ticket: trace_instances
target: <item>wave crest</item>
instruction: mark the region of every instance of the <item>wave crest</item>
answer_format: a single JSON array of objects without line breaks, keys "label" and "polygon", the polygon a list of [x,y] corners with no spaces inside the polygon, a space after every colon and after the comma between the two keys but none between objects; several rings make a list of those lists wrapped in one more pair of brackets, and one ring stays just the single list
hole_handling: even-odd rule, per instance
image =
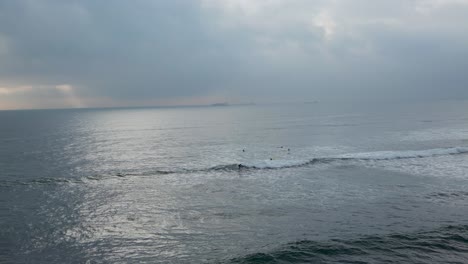
[{"label": "wave crest", "polygon": [[329,163],[334,161],[347,160],[373,160],[377,161],[382,160],[411,159],[409,158],[425,158],[429,157],[462,154],[468,153],[468,147],[454,147],[450,148],[439,148],[423,150],[395,151],[386,151],[364,152],[342,154],[333,156],[319,157],[306,160],[272,160],[260,161],[242,164],[238,166],[253,169],[277,169],[304,166],[316,163]]},{"label": "wave crest", "polygon": [[438,148],[425,150],[409,151],[385,151],[369,152],[357,153],[345,154],[336,156],[337,159],[341,159],[368,160],[390,160],[397,159],[420,158],[439,156],[452,155],[459,154],[468,153],[468,147],[454,147],[450,148]]},{"label": "wave crest", "polygon": [[464,263],[468,254],[468,237],[466,234],[468,230],[468,226],[462,225],[460,226],[450,226],[426,232],[395,234],[380,236],[376,235],[364,237],[353,240],[346,240],[336,239],[325,241],[317,241],[305,240],[289,243],[269,252],[260,252],[229,260],[228,263],[345,263],[428,263],[428,258],[430,263],[446,263],[448,255],[452,263]]},{"label": "wave crest", "polygon": [[439,148],[423,150],[409,151],[384,151],[366,152],[342,154],[333,156],[315,157],[316,158],[297,160],[262,160],[243,163],[237,163],[217,165],[212,167],[196,169],[155,170],[137,173],[119,173],[81,177],[80,179],[72,178],[56,178],[52,177],[46,178],[33,179],[27,182],[21,182],[17,180],[11,181],[0,180],[0,187],[8,187],[12,185],[23,184],[37,184],[66,183],[70,182],[75,183],[79,183],[85,180],[101,180],[110,178],[134,176],[149,176],[170,174],[224,171],[260,170],[277,169],[281,169],[308,166],[314,164],[321,164],[332,163],[338,161],[360,161],[358,160],[369,161],[394,160],[400,159],[423,158],[462,154],[468,153],[468,147],[454,147],[450,148]]}]

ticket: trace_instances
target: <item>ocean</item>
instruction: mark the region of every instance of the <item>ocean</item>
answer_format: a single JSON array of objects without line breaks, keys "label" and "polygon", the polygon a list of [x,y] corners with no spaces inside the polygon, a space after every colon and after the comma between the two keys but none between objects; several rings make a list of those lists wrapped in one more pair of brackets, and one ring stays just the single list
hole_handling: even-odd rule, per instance
[{"label": "ocean", "polygon": [[468,263],[468,101],[445,101],[432,103],[288,104],[188,107],[0,111],[0,263]]}]

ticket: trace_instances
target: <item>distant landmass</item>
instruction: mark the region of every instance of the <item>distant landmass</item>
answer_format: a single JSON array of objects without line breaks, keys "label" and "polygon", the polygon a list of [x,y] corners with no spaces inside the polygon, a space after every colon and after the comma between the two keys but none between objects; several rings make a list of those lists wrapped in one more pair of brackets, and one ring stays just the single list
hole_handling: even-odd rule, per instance
[{"label": "distant landmass", "polygon": [[238,103],[230,104],[226,102],[222,102],[224,103],[214,103],[209,105],[212,106],[240,106],[253,105],[257,105],[253,102],[245,103]]},{"label": "distant landmass", "polygon": [[212,106],[228,106],[230,105],[226,102],[222,103],[216,103],[210,105]]}]

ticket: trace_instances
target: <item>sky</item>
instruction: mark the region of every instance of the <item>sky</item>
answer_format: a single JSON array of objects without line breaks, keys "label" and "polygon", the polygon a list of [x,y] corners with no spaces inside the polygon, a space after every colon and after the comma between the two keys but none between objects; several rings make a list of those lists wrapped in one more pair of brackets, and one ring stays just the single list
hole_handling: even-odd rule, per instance
[{"label": "sky", "polygon": [[468,0],[225,0],[119,0],[107,1],[85,0],[1,0],[0,5],[0,109],[189,105],[208,104],[221,102],[238,103],[298,102],[309,101],[337,102],[342,101],[414,101],[468,99]]}]

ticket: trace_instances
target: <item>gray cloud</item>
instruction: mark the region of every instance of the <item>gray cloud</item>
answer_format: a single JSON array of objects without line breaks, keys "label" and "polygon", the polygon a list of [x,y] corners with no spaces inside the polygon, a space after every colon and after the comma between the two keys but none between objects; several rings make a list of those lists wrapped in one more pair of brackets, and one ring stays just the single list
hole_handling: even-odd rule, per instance
[{"label": "gray cloud", "polygon": [[[76,103],[69,106],[87,106],[191,102],[205,98],[247,101],[312,100],[354,100],[408,99],[415,100],[468,98],[468,78],[466,74],[468,49],[468,2],[463,0],[391,1],[338,1],[274,0],[266,1],[246,0],[216,1],[212,0],[174,1],[94,1],[22,0],[24,1],[0,1],[0,91],[19,91],[0,94],[0,108],[14,107],[15,103],[20,107],[53,107]],[[72,92],[63,93],[54,88],[59,85],[69,85]],[[46,101],[42,95],[47,89],[42,87],[49,87]]]}]

